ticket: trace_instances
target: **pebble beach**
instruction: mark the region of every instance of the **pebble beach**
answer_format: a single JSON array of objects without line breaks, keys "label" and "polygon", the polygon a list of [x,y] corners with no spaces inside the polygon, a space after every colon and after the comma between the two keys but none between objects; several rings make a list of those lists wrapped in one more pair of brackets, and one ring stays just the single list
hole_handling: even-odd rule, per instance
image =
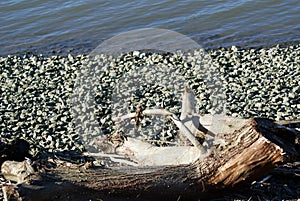
[{"label": "pebble beach", "polygon": [[[223,161],[222,157],[215,154],[214,147],[225,147],[215,134],[224,132],[224,126],[216,122],[231,117],[246,119],[253,118],[267,118],[283,125],[287,123],[298,131],[300,119],[300,0],[278,1],[198,1],[194,0],[174,1],[165,0],[157,1],[99,1],[95,0],[83,1],[0,1],[0,12],[4,17],[0,21],[0,143],[1,149],[0,200],[5,199],[8,191],[16,189],[15,194],[23,190],[6,176],[12,171],[3,165],[8,160],[23,160],[22,165],[31,164],[38,176],[47,175],[61,165],[67,171],[71,168],[76,168],[75,176],[81,183],[87,180],[76,173],[102,168],[109,171],[115,168],[128,168],[126,161],[133,165],[135,161],[126,156],[120,155],[117,148],[125,148],[124,140],[136,139],[140,142],[146,142],[162,150],[186,145],[193,141],[181,136],[175,120],[175,115],[184,123],[183,112],[188,104],[182,104],[183,100],[194,100],[191,105],[195,105],[197,116],[192,118],[194,124],[199,119],[204,128],[210,128],[206,135],[195,136],[201,145],[218,160]],[[298,155],[289,162],[280,163],[271,171],[259,178],[245,186],[225,189],[219,192],[211,191],[215,200],[300,200],[299,174],[300,164]],[[297,132],[295,138],[287,139],[288,143],[295,141],[295,149],[299,150],[299,137]],[[84,189],[75,200],[85,200],[89,189]],[[54,193],[55,200],[71,199],[70,194],[64,192],[63,198]],[[148,149],[144,148],[145,157],[151,156]],[[142,200],[144,195],[140,194],[132,199]],[[183,94],[190,89],[194,94]],[[251,173],[258,166],[251,166]],[[158,156],[168,159],[164,153]],[[187,199],[180,195],[177,200]],[[91,200],[96,199],[92,191]],[[286,151],[280,141],[279,146]],[[116,199],[126,199],[125,195]]]},{"label": "pebble beach", "polygon": [[[295,44],[282,47],[278,45],[268,48],[257,48],[241,49],[237,47],[222,48],[207,50],[205,55],[210,57],[214,67],[208,72],[202,72],[202,66],[206,64],[197,62],[197,57],[203,57],[202,50],[195,50],[187,55],[152,52],[154,53],[134,51],[118,57],[104,56],[101,61],[105,61],[108,65],[93,81],[95,90],[96,118],[99,127],[106,134],[113,132],[115,128],[111,119],[114,108],[110,106],[112,94],[119,81],[129,84],[133,79],[126,80],[122,74],[133,72],[137,68],[148,63],[165,66],[175,69],[176,73],[180,74],[192,89],[195,94],[198,113],[214,113],[217,105],[210,98],[215,88],[210,89],[205,83],[218,83],[221,87],[224,94],[222,107],[226,107],[226,115],[243,118],[262,117],[278,120],[300,119],[300,44]],[[74,103],[72,99],[77,79],[83,66],[88,66],[94,63],[88,59],[88,55],[68,55],[62,56],[58,55],[46,56],[27,53],[20,56],[9,55],[0,57],[0,79],[1,83],[0,112],[0,133],[2,138],[13,139],[17,137],[28,140],[31,144],[31,154],[35,156],[41,153],[49,153],[74,150],[81,152],[86,149],[81,140],[80,133],[84,133],[84,129],[78,132],[78,126],[74,120],[75,113],[72,107]],[[129,104],[125,111],[134,112],[138,104],[146,108],[161,107],[178,114],[180,113],[180,100],[181,94],[176,93],[171,89],[153,84],[134,85],[133,93],[123,100]],[[166,129],[166,135],[159,137],[172,139],[176,133],[170,124]],[[147,127],[147,119],[141,125]]]}]

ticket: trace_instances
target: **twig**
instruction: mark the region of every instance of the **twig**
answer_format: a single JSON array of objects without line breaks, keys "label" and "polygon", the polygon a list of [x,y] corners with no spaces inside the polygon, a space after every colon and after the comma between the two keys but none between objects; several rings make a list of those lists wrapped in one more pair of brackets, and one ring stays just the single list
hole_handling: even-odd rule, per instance
[{"label": "twig", "polygon": [[126,164],[132,166],[138,166],[139,164],[128,160],[122,159],[111,157],[110,156],[110,160],[117,163],[121,163]]},{"label": "twig", "polygon": [[91,152],[84,152],[83,155],[85,156],[100,157],[106,157],[110,158],[111,157],[126,158],[127,157],[115,154],[108,154],[99,152],[95,153]]},{"label": "twig", "polygon": [[[142,116],[151,115],[157,115],[170,116],[174,115],[174,114],[166,110],[162,109],[146,109],[148,110],[143,110],[142,112]],[[112,119],[114,122],[119,123],[127,119],[131,119],[136,117],[139,115],[136,113],[131,113],[118,117],[112,118]]]},{"label": "twig", "polygon": [[121,163],[133,166],[137,166],[138,164],[134,162],[127,160],[126,160],[128,157],[120,155],[114,154],[108,154],[102,153],[98,152],[100,153],[94,153],[86,152],[82,154],[86,156],[97,157],[105,157],[110,158],[110,160],[117,163]]},{"label": "twig", "polygon": [[135,117],[136,117],[136,113],[131,113],[118,117],[116,117],[112,118],[113,121],[117,123],[119,123],[127,119],[131,119]]},{"label": "twig", "polygon": [[179,144],[175,142],[171,142],[160,140],[154,140],[146,139],[143,141],[148,142],[161,143],[170,144],[174,145],[178,145]]},{"label": "twig", "polygon": [[[158,115],[171,116],[171,118],[175,124],[179,129],[182,133],[182,134],[186,136],[191,143],[201,151],[201,153],[205,153],[206,152],[204,148],[198,141],[195,137],[185,125],[178,119],[176,115],[166,110],[162,109],[151,109],[149,110],[145,110],[141,113],[144,115]],[[123,121],[128,118],[132,118],[136,117],[137,114],[135,113],[131,113],[126,115],[112,119],[115,120],[113,121],[119,122]]]},{"label": "twig", "polygon": [[191,115],[194,115],[196,112],[196,108],[195,99],[194,95],[189,87],[185,87],[185,90],[182,96],[182,111],[180,116],[180,120],[182,120],[186,118]]},{"label": "twig", "polygon": [[148,109],[143,111],[143,115],[160,115],[167,116],[171,116],[176,115],[164,109]]},{"label": "twig", "polygon": [[185,135],[192,144],[202,152],[200,153],[204,153],[207,151],[204,148],[195,137],[185,125],[179,120],[178,120],[177,116],[176,118],[173,117],[171,118],[176,125],[179,129],[183,135]]}]

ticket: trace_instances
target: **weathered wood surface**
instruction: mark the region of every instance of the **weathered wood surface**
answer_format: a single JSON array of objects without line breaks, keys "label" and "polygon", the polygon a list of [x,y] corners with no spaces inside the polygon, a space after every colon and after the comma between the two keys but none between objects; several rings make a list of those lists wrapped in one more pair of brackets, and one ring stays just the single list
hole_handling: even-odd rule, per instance
[{"label": "weathered wood surface", "polygon": [[[14,179],[21,184],[17,186],[2,186],[7,198],[11,195],[17,195],[18,199],[29,200],[95,200],[99,199],[106,200],[123,200],[127,198],[131,200],[162,200],[175,200],[179,198],[192,199],[207,198],[208,193],[221,189],[232,187],[255,180],[270,172],[276,166],[284,162],[292,161],[299,156],[299,131],[293,127],[294,123],[281,122],[283,126],[267,119],[252,118],[247,120],[223,116],[201,115],[197,114],[195,108],[194,97],[190,89],[186,89],[183,95],[182,112],[179,118],[167,111],[162,109],[146,110],[117,117],[117,122],[127,118],[135,118],[137,123],[140,115],[155,114],[164,115],[172,119],[179,129],[181,137],[188,141],[190,145],[167,147],[156,147],[144,141],[120,135],[111,136],[98,142],[101,147],[105,143],[110,146],[110,157],[119,156],[125,157],[129,160],[123,160],[127,166],[119,166],[114,168],[92,167],[86,164],[82,166],[68,163],[64,163],[52,168],[41,168],[42,172],[34,177],[29,177],[32,171],[24,178],[23,170],[15,170],[8,164],[15,164],[6,162],[1,173],[9,179]],[[203,138],[204,144],[197,140],[199,136]],[[106,141],[107,139],[117,142],[117,145]],[[20,167],[28,166],[27,162],[19,165]]]},{"label": "weathered wood surface", "polygon": [[266,119],[257,119],[239,120],[239,126],[236,126],[236,119],[229,118],[225,122],[229,128],[233,121],[235,130],[230,133],[225,133],[217,136],[224,141],[224,143],[215,145],[211,148],[211,152],[205,157],[186,165],[151,167],[127,167],[112,169],[91,168],[86,170],[82,168],[68,168],[64,167],[49,169],[46,174],[42,174],[43,180],[37,182],[36,186],[32,185],[23,185],[19,186],[19,192],[21,197],[26,200],[46,200],[67,198],[66,195],[75,197],[90,196],[105,199],[115,199],[127,197],[133,198],[156,199],[163,197],[167,199],[176,200],[179,196],[191,198],[201,195],[206,196],[205,192],[216,191],[214,190],[231,187],[254,180],[268,173],[280,163],[292,160],[297,157],[298,151],[295,146],[296,136],[295,130],[291,130]]}]

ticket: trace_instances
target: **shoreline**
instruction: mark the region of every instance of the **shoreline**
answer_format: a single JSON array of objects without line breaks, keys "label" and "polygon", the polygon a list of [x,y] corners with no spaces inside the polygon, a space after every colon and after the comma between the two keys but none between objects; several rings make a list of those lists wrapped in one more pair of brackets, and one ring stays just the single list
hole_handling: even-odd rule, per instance
[{"label": "shoreline", "polygon": [[[47,45],[39,45],[35,47],[23,48],[19,50],[15,50],[11,52],[0,52],[0,57],[4,57],[9,55],[16,56],[22,56],[25,54],[32,54],[36,55],[41,54],[48,57],[58,55],[62,56],[66,56],[69,54],[76,55],[81,54],[86,55],[90,53],[90,52],[104,41],[87,41],[83,43],[78,44],[74,42],[75,45],[71,45],[72,41],[63,41],[59,43],[54,43]],[[277,42],[270,41],[251,43],[248,42],[236,45],[234,42],[228,42],[221,44],[211,44],[203,48],[205,51],[209,51],[221,49],[228,49],[235,46],[241,50],[256,49],[266,49],[274,47],[278,45],[283,48],[287,48],[286,47],[300,44],[300,39],[292,41],[275,41]],[[66,43],[68,46],[61,45]],[[198,44],[201,46],[201,43]]]}]

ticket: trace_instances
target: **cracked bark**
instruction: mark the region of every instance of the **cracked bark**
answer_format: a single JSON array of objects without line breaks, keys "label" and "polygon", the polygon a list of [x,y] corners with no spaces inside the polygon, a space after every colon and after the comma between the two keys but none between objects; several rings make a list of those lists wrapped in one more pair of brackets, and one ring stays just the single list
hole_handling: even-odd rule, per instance
[{"label": "cracked bark", "polygon": [[41,174],[42,180],[36,181],[29,185],[23,184],[19,185],[18,190],[21,197],[25,200],[60,200],[64,199],[75,200],[79,200],[83,198],[97,199],[121,200],[125,198],[140,200],[159,199],[164,198],[164,200],[175,200],[179,198],[185,198],[192,199],[197,197],[206,198],[210,192],[214,192],[219,189],[228,188],[240,185],[250,182],[267,174],[275,167],[281,163],[294,160],[298,156],[299,150],[299,145],[295,144],[298,139],[299,142],[299,131],[287,128],[267,119],[252,119],[244,120],[232,118],[227,118],[223,122],[227,127],[226,132],[216,136],[225,143],[213,145],[210,154],[190,164],[184,165],[152,167],[122,167],[111,169],[92,168],[85,170],[80,169],[58,168],[49,169],[47,173]]}]

